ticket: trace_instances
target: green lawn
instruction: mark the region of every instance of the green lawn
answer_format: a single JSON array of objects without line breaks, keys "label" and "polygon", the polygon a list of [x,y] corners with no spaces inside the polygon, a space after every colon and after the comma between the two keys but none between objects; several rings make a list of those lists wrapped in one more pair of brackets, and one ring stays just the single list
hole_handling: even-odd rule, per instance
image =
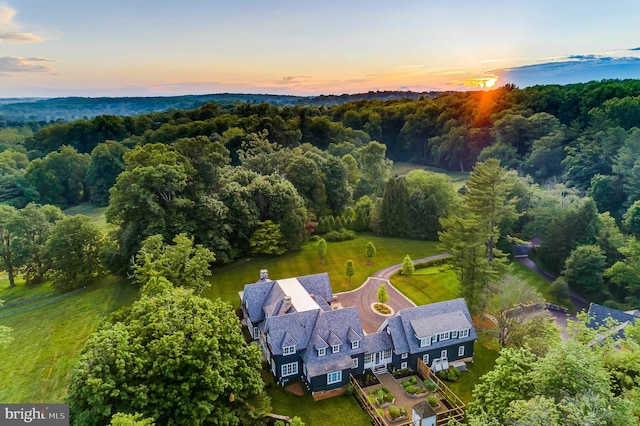
[{"label": "green lawn", "polygon": [[[214,269],[212,277],[213,286],[203,294],[207,297],[214,298],[218,297],[233,304],[233,306],[239,306],[238,292],[242,290],[245,284],[257,282],[260,269],[268,269],[270,278],[276,279],[328,272],[334,294],[359,287],[368,277],[379,270],[391,265],[401,263],[404,256],[408,254],[413,259],[441,253],[437,242],[410,240],[378,236],[370,233],[360,233],[355,240],[328,243],[325,264],[320,264],[316,242],[310,242],[299,252],[289,253],[279,257],[264,257],[245,259],[224,267]],[[365,246],[370,240],[378,249],[372,265],[367,265]],[[356,271],[349,284],[345,271],[345,262],[350,259],[354,261]]]},{"label": "green lawn", "polygon": [[315,401],[311,395],[307,394],[300,396],[294,395],[289,393],[279,386],[275,386],[267,391],[272,400],[272,412],[292,417],[297,416],[308,426],[326,425],[365,426],[371,424],[371,420],[367,413],[361,408],[354,397],[343,395],[319,401]]},{"label": "green lawn", "polygon": [[407,278],[401,275],[397,274],[392,277],[391,282],[394,286],[417,305],[421,305],[448,300],[459,297],[460,291],[460,285],[455,273],[447,264],[440,266],[433,266],[425,268],[416,269],[414,274]]},{"label": "green lawn", "polygon": [[93,222],[104,229],[107,225],[106,220],[104,213],[107,207],[98,207],[90,203],[84,203],[79,205],[71,207],[62,211],[66,214],[70,216],[81,214],[91,217]]},{"label": "green lawn", "polygon": [[472,391],[476,383],[478,383],[480,377],[490,371],[494,368],[495,361],[499,355],[497,348],[494,347],[496,344],[495,340],[490,340],[480,337],[476,342],[474,346],[474,363],[467,363],[467,371],[462,373],[458,382],[446,382],[446,384],[466,405],[473,400]]},{"label": "green lawn", "polygon": [[514,262],[511,264],[511,268],[512,273],[527,282],[541,293],[547,302],[566,307],[571,311],[575,310],[569,296],[559,299],[550,292],[551,283],[546,280],[539,275],[522,264],[518,262]]},{"label": "green lawn", "polygon": [[15,284],[16,284],[14,288],[10,288],[6,273],[0,273],[0,300],[3,300],[5,305],[51,293],[54,291],[49,282],[33,285],[26,285],[24,278],[15,278]]},{"label": "green lawn", "polygon": [[420,169],[437,173],[441,173],[446,175],[450,178],[455,190],[459,189],[465,183],[469,176],[469,172],[449,171],[433,167],[413,163],[399,162],[395,162],[391,171],[392,175],[404,175],[413,170]]},{"label": "green lawn", "polygon": [[107,280],[80,293],[66,299],[38,308],[6,317],[0,320],[2,324],[13,328],[14,341],[7,347],[0,350],[0,401],[7,403],[62,403],[66,395],[70,373],[78,358],[87,338],[107,315],[124,305],[130,304],[137,298],[137,288],[123,280]]}]

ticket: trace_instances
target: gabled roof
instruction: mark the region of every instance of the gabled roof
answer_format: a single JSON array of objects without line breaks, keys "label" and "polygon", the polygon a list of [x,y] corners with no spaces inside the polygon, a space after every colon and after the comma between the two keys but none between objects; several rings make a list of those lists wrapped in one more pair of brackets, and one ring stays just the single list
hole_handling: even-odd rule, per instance
[{"label": "gabled roof", "polygon": [[364,336],[364,340],[368,353],[379,352],[390,349],[393,349],[393,344],[390,336],[384,331],[379,332],[375,333]]},{"label": "gabled roof", "polygon": [[268,334],[268,338],[274,355],[282,355],[283,351],[282,343],[288,333],[292,339],[296,341],[296,350],[299,351],[308,347],[310,340],[313,327],[320,310],[314,310],[269,317],[265,319],[264,332]]},{"label": "gabled roof", "polygon": [[350,326],[347,334],[347,338],[349,342],[353,343],[353,342],[362,340],[362,337],[352,328]]},{"label": "gabled roof", "polygon": [[264,319],[264,314],[263,309],[266,300],[274,285],[274,281],[269,281],[265,282],[260,282],[253,284],[247,284],[244,288],[243,299],[242,303],[246,308],[250,319],[254,324]]},{"label": "gabled roof", "polygon": [[313,341],[313,346],[315,350],[325,349],[329,347],[328,343],[321,337],[318,334],[314,334]]},{"label": "gabled roof", "polygon": [[287,347],[293,346],[297,346],[298,343],[295,338],[292,337],[290,333],[286,332],[282,341],[281,348],[283,349]]},{"label": "gabled roof", "polygon": [[[364,335],[356,306],[339,309],[340,310],[320,311],[313,328],[314,344],[318,343],[319,347],[305,351],[302,357],[308,372],[311,377],[349,368],[353,365],[352,357],[367,351],[366,343],[353,350],[351,345],[341,344],[348,341],[348,335],[352,329],[359,334]],[[324,356],[319,357],[317,350],[322,348],[322,342],[326,342],[329,346],[341,345],[338,353],[326,352]]]},{"label": "gabled roof", "polygon": [[[477,334],[472,322],[471,317],[464,299],[460,298],[437,303],[404,309],[397,312],[395,316],[387,319],[381,326],[379,331],[383,331],[388,327],[396,353],[408,352],[413,353],[423,352],[427,349],[419,347],[419,338],[431,336],[447,331],[469,329],[469,336],[462,339],[456,339],[456,343],[477,340]],[[452,344],[452,340],[446,340],[441,342],[439,341],[428,346],[429,350],[448,346]]]}]

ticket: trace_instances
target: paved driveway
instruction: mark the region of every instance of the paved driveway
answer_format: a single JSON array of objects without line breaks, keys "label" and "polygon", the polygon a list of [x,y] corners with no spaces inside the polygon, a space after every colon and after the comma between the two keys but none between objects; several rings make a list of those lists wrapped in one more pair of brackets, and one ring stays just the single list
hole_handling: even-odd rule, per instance
[{"label": "paved driveway", "polygon": [[[401,264],[397,264],[383,269],[375,273],[373,277],[369,277],[365,283],[357,289],[350,291],[336,294],[337,301],[343,307],[357,306],[364,331],[368,334],[375,333],[387,317],[392,315],[399,310],[416,306],[415,304],[391,285],[389,278],[401,268]],[[384,283],[387,287],[387,291],[389,298],[386,304],[393,309],[393,314],[386,316],[378,313],[371,308],[372,304],[378,302],[377,295],[378,287]],[[421,262],[448,256],[446,253],[419,259],[413,262]]]}]

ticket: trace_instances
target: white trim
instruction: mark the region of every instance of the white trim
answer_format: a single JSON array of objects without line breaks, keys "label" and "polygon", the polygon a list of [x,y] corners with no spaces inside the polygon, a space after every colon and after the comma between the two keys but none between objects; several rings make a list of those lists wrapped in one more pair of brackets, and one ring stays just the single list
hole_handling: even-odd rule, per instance
[{"label": "white trim", "polygon": [[422,359],[422,360],[427,366],[429,363],[429,354],[423,354]]},{"label": "white trim", "polygon": [[402,362],[401,365],[401,369],[406,369],[408,365],[407,362]]},{"label": "white trim", "polygon": [[281,376],[283,377],[298,374],[298,361],[290,363],[284,364],[281,367]]},{"label": "white trim", "polygon": [[407,359],[408,357],[408,353],[402,353],[401,355],[401,359]]},{"label": "white trim", "polygon": [[360,345],[360,341],[358,340],[351,342],[351,345],[352,349],[358,349]]},{"label": "white trim", "polygon": [[440,358],[443,359],[448,359],[448,353],[447,349],[445,349],[441,351],[441,355]]},{"label": "white trim", "polygon": [[446,332],[440,333],[438,336],[438,340],[441,341],[448,340],[450,335],[450,332],[448,331]]},{"label": "white trim", "polygon": [[283,355],[288,355],[295,354],[296,352],[296,346],[294,345],[290,346],[288,346],[283,348]]},{"label": "white trim", "polygon": [[464,344],[463,346],[462,344],[460,347],[459,345],[458,352],[458,356],[464,356],[465,348]]},{"label": "white trim", "polygon": [[340,345],[336,345],[332,346],[332,353],[338,353],[340,350]]},{"label": "white trim", "polygon": [[455,330],[451,331],[451,338],[453,339],[458,338],[458,330]]},{"label": "white trim", "polygon": [[321,357],[326,355],[326,348],[322,348],[318,349],[318,357]]},{"label": "white trim", "polygon": [[469,329],[464,329],[466,330],[460,330],[459,333],[459,338],[465,338],[469,336]]},{"label": "white trim", "polygon": [[432,340],[431,337],[423,337],[425,338],[420,338],[420,347],[423,347],[428,346],[432,343],[431,340]]},{"label": "white trim", "polygon": [[359,363],[359,359],[356,357],[357,358],[352,358],[353,364],[352,368],[354,369],[358,368]]},{"label": "white trim", "polygon": [[327,374],[327,385],[338,383],[342,381],[342,371],[338,371]]}]

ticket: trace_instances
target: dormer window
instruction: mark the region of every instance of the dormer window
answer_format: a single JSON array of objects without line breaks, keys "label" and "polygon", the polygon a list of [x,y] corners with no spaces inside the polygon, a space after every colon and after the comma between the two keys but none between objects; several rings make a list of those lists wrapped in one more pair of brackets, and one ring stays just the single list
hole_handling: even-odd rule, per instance
[{"label": "dormer window", "polygon": [[448,340],[450,335],[450,334],[447,330],[447,332],[440,333],[438,338],[440,342],[441,341]]},{"label": "dormer window", "polygon": [[420,339],[420,347],[422,347],[429,346],[431,343],[431,337],[425,337]]},{"label": "dormer window", "polygon": [[351,342],[351,345],[352,349],[358,349],[360,344],[360,341],[358,340]]},{"label": "dormer window", "polygon": [[283,348],[283,355],[288,355],[295,354],[296,352],[295,346],[288,346]]},{"label": "dormer window", "polygon": [[464,329],[466,330],[460,330],[459,333],[459,338],[465,338],[469,336],[469,329]]},{"label": "dormer window", "polygon": [[340,350],[340,345],[336,345],[332,346],[332,353],[338,353]]},{"label": "dormer window", "polygon": [[452,332],[451,330],[451,338],[454,339],[458,337],[458,332],[457,330],[453,330]]},{"label": "dormer window", "polygon": [[322,348],[318,349],[318,357],[321,357],[326,355],[326,348]]}]

